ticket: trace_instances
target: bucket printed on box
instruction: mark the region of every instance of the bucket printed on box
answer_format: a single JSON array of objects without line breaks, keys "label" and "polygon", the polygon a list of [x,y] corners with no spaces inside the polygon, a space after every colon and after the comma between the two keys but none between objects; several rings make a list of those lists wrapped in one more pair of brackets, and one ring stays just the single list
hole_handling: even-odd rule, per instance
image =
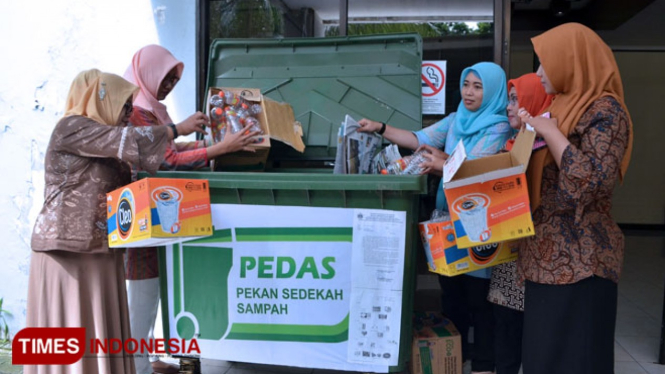
[{"label": "bucket printed on box", "polygon": [[159,220],[162,231],[173,234],[178,233],[180,229],[179,212],[180,204],[183,194],[177,189],[170,186],[160,186],[160,187],[152,191],[151,196],[156,205]]},{"label": "bucket printed on box", "polygon": [[491,231],[488,226],[488,210],[491,200],[487,195],[480,193],[472,193],[461,197],[454,201],[451,208],[457,213],[470,241],[482,243],[488,241],[491,236]]}]

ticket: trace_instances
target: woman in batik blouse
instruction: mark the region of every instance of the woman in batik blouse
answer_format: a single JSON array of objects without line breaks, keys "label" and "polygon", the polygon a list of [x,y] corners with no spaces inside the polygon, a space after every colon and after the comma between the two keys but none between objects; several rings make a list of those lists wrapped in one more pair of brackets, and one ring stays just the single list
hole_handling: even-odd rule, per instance
[{"label": "woman in batik blouse", "polygon": [[518,269],[525,281],[524,331],[523,338],[523,374],[540,374],[613,373],[614,336],[617,305],[617,285],[621,271],[624,251],[624,236],[611,215],[612,198],[615,184],[625,176],[632,148],[632,124],[625,104],[621,77],[611,50],[595,32],[580,24],[569,22],[531,39],[541,64],[537,73],[547,93],[555,95],[550,109],[552,119],[539,117],[522,109],[519,114],[522,120],[531,124],[547,143],[547,147],[533,153],[527,174],[536,235],[523,241],[518,258]]}]

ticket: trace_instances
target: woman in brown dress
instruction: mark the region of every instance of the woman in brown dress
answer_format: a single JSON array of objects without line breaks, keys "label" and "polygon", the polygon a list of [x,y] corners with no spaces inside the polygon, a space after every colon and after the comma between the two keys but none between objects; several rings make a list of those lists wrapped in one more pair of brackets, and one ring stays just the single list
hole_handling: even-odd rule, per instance
[{"label": "woman in brown dress", "polygon": [[524,330],[523,337],[523,374],[542,374],[613,373],[614,334],[617,308],[617,286],[623,262],[624,236],[611,215],[613,191],[617,181],[623,178],[629,162],[632,145],[632,124],[625,105],[622,83],[617,65],[611,50],[595,32],[580,24],[568,22],[531,39],[541,63],[537,73],[547,93],[556,95],[549,109],[552,119],[532,116],[524,110],[520,115],[523,121],[531,124],[547,143],[547,148],[534,152],[527,172],[536,235],[523,241],[518,258],[518,268],[525,280]]},{"label": "woman in brown dress", "polygon": [[[106,214],[106,193],[131,182],[131,164],[149,172],[155,172],[163,160],[167,144],[173,137],[173,131],[165,126],[134,128],[126,126],[132,110],[132,96],[138,88],[118,76],[94,70],[79,73],[70,88],[65,115],[54,127],[45,157],[45,197],[43,207],[37,218],[32,237],[32,253],[27,302],[27,327],[85,327],[87,345],[94,339],[119,339],[123,342],[130,338],[130,331],[122,251],[108,248]],[[89,345],[82,359],[73,365],[25,365],[25,374],[57,374],[66,373],[89,374],[135,374],[133,359],[122,352],[117,354],[91,354]]]}]

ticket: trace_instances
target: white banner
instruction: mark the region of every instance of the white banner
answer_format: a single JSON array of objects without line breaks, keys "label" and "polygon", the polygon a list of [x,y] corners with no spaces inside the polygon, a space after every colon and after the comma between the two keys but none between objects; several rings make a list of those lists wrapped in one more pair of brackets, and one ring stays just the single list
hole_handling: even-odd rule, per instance
[{"label": "white banner", "polygon": [[212,204],[212,216],[215,232],[214,236],[167,247],[166,265],[167,269],[169,338],[196,339],[203,358],[301,367],[356,371],[388,372],[389,367],[398,365],[406,227],[406,213],[385,210]]}]

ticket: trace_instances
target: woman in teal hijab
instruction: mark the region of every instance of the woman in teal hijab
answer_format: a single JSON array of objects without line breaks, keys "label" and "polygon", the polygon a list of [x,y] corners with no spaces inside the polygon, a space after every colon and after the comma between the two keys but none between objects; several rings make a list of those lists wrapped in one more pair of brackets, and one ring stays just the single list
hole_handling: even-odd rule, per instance
[{"label": "woman in teal hijab", "polygon": [[[461,139],[463,143],[469,160],[498,153],[515,131],[510,126],[506,113],[508,101],[506,76],[501,67],[491,62],[480,62],[463,70],[460,81],[461,100],[456,111],[433,125],[416,132],[412,132],[367,119],[359,120],[362,132],[377,132],[390,141],[402,147],[414,150],[425,148],[427,161],[422,164],[426,172],[441,176],[443,171],[443,163]],[[452,320],[460,332],[462,339],[463,356],[471,359],[472,373],[494,372],[494,322],[491,304],[487,300],[491,269],[482,269],[477,271],[454,277],[439,276],[439,280],[443,291],[442,296],[443,313]],[[448,211],[442,184],[437,190],[436,210]],[[474,322],[474,343],[471,351],[467,337],[471,317]]]},{"label": "woman in teal hijab", "polygon": [[[425,172],[441,176],[444,161],[462,139],[469,160],[491,155],[499,152],[513,133],[506,114],[507,98],[507,85],[505,73],[500,66],[491,62],[480,62],[463,70],[460,81],[461,100],[456,111],[440,121],[420,131],[412,132],[374,121],[363,119],[359,121],[362,132],[377,132],[385,138],[401,147],[414,150],[422,148],[428,151],[428,161],[423,164]],[[448,209],[442,186],[437,191],[436,209],[447,211]]]},{"label": "woman in teal hijab", "polygon": [[[463,70],[461,77],[460,90],[463,96],[455,115],[453,130],[455,137],[463,140],[466,149],[473,149],[495,125],[508,122],[506,111],[507,102],[506,79],[505,74],[499,66],[490,62],[480,62]],[[467,96],[464,92],[465,88],[479,83],[482,91],[481,104],[475,111],[468,108]],[[474,81],[468,74],[475,75],[479,81]],[[502,133],[495,131],[492,133]],[[487,149],[483,153],[488,153]]]}]

